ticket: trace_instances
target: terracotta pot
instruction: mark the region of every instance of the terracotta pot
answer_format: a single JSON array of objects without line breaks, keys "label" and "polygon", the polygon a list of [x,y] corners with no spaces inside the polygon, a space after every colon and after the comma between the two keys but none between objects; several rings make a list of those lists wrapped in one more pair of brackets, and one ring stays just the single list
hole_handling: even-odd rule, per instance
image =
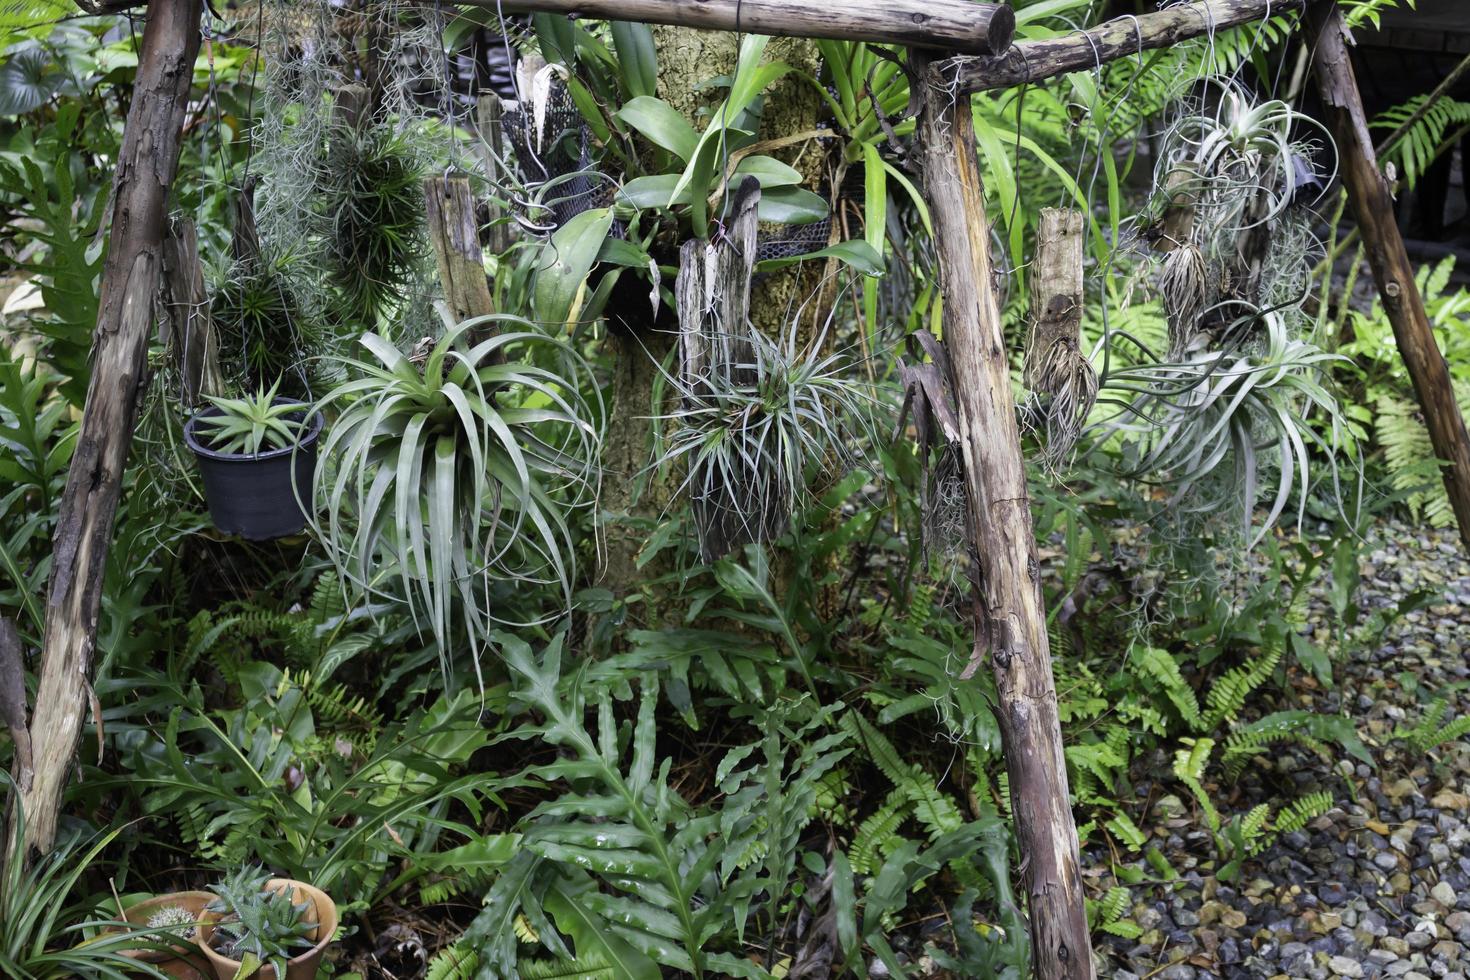
[{"label": "terracotta pot", "polygon": [[[278,878],[269,880],[267,887],[276,891],[289,891],[294,905],[308,900],[312,907],[304,913],[307,918],[316,921],[317,927],[308,936],[316,942],[314,946],[288,961],[285,980],[315,980],[322,956],[335,935],[339,921],[335,903],[325,893],[311,885],[295,880]],[[206,911],[198,928],[198,942],[219,980],[233,980],[240,966],[240,961],[228,958],[214,949],[211,942],[215,923],[222,917],[220,913]],[[273,966],[265,966],[252,975],[254,980],[281,980]]]},{"label": "terracotta pot", "polygon": [[[151,965],[167,975],[185,980],[208,980],[211,969],[206,959],[193,949],[176,945],[172,950],[142,949],[131,949],[119,951],[125,956]],[[124,921],[133,926],[145,926],[153,913],[163,908],[172,906],[182,908],[197,921],[202,917],[204,907],[216,897],[210,892],[188,891],[157,896],[129,907],[123,914]],[[120,932],[119,928],[108,932]]]}]

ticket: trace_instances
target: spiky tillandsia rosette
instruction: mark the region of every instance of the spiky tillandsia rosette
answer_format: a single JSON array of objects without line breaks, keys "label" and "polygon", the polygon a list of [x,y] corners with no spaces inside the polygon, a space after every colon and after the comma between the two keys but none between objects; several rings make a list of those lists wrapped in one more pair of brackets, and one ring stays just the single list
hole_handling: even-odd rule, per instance
[{"label": "spiky tillandsia rosette", "polygon": [[210,439],[210,448],[218,452],[246,456],[257,456],[260,452],[287,448],[296,444],[303,430],[305,406],[297,402],[276,400],[279,381],[268,389],[258,390],[254,395],[235,399],[206,396],[219,414],[199,417],[198,426]]},{"label": "spiky tillandsia rosette", "polygon": [[[447,658],[461,623],[475,657],[476,680],[482,680],[477,654],[497,620],[481,598],[493,579],[559,587],[570,604],[575,542],[570,525],[573,512],[596,503],[598,434],[581,390],[589,390],[586,365],[570,347],[539,332],[530,322],[509,316],[472,318],[449,328],[418,366],[384,338],[370,333],[359,339],[371,358],[343,362],[349,379],[332,390],[313,409],[338,414],[320,452],[329,469],[316,483],[316,513],[311,524],[343,580],[369,592],[406,601],[417,626],[436,637],[446,680],[450,677]],[[502,331],[471,346],[467,341],[476,330]],[[558,370],[538,366],[533,357],[555,362]]]},{"label": "spiky tillandsia rosette", "polygon": [[[1325,386],[1324,366],[1338,357],[1292,335],[1280,311],[1255,311],[1233,320],[1216,349],[1196,352],[1179,359],[1122,368],[1109,374],[1098,402],[1117,406],[1112,417],[1097,424],[1100,441],[1118,437],[1126,458],[1125,475],[1168,489],[1170,507],[1208,515],[1235,511],[1240,513],[1248,546],[1253,546],[1281,517],[1295,488],[1298,498],[1298,522],[1304,517],[1314,462],[1309,446],[1318,447],[1334,486],[1338,483],[1337,455],[1350,438],[1341,407]],[[1277,467],[1275,492],[1259,528],[1251,535],[1263,474]],[[1213,484],[1234,495],[1234,500],[1203,492]]]},{"label": "spiky tillandsia rosette", "polygon": [[1297,130],[1308,127],[1330,143],[1331,139],[1321,124],[1279,100],[1257,101],[1233,79],[1209,78],[1202,85],[1219,91],[1212,108],[1184,101],[1182,111],[1163,136],[1150,211],[1186,206],[1194,210],[1193,235],[1206,255],[1225,256],[1237,247],[1241,233],[1271,222],[1293,204],[1303,189],[1320,182],[1307,162],[1316,149],[1313,143],[1294,137]]},{"label": "spiky tillandsia rosette", "polygon": [[307,386],[306,362],[320,351],[324,339],[318,321],[306,314],[300,297],[305,286],[297,274],[300,270],[293,255],[275,254],[246,258],[233,263],[215,289],[210,312],[220,334],[220,356],[225,372],[248,390],[284,381],[290,394],[304,393]]},{"label": "spiky tillandsia rosette", "polygon": [[685,466],[680,492],[691,505],[703,560],[711,561],[747,543],[765,543],[785,530],[814,469],[850,458],[854,444],[868,432],[875,398],[870,384],[852,373],[848,355],[822,352],[824,335],[798,347],[794,324],[777,340],[752,331],[738,339],[746,353],[726,370],[709,371],[696,378],[667,377],[680,396],[679,408],[659,418],[665,427],[665,441],[653,467]]},{"label": "spiky tillandsia rosette", "polygon": [[294,956],[313,945],[309,937],[319,925],[309,917],[312,902],[293,903],[289,891],[269,888],[271,874],[256,866],[244,866],[209,888],[218,897],[206,906],[206,910],[218,915],[210,941],[214,950],[227,958],[241,962],[236,978],[253,977],[262,966],[274,967],[277,977],[285,977],[287,963]]},{"label": "spiky tillandsia rosette", "polygon": [[333,146],[323,166],[321,205],[328,227],[327,242],[328,274],[340,297],[336,313],[349,328],[372,329],[409,299],[412,288],[422,277],[429,251],[426,237],[423,183],[426,166],[423,152],[411,135],[381,123],[360,128],[344,124],[335,128]]}]

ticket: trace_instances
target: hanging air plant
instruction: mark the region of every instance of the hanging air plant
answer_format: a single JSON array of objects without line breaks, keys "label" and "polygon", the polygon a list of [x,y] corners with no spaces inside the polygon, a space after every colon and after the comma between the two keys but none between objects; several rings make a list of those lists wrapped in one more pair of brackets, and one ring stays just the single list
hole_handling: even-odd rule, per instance
[{"label": "hanging air plant", "polygon": [[268,388],[279,383],[283,393],[293,396],[305,395],[308,387],[305,363],[320,352],[325,339],[317,319],[306,314],[300,296],[305,285],[297,280],[292,255],[251,255],[237,260],[216,288],[211,303],[211,314],[220,337],[219,349],[223,369],[246,390]]},{"label": "hanging air plant", "polygon": [[[343,579],[367,591],[405,599],[417,622],[437,639],[440,651],[452,649],[460,623],[476,652],[499,620],[482,600],[484,585],[502,579],[560,586],[569,597],[573,576],[572,512],[595,500],[598,436],[577,382],[584,367],[573,351],[514,317],[478,317],[451,326],[418,365],[383,337],[370,333],[359,339],[371,358],[343,364],[349,379],[326,395],[316,407],[338,415],[321,449],[328,467],[316,483],[317,517],[312,526]],[[564,375],[527,363],[518,356],[535,351],[551,354],[568,366]],[[505,330],[469,347],[465,338],[493,326]]]},{"label": "hanging air plant", "polygon": [[707,373],[696,378],[670,377],[680,396],[680,408],[662,417],[667,428],[663,451],[655,465],[662,468],[683,464],[686,474],[679,489],[691,505],[703,560],[712,561],[747,543],[768,541],[785,530],[815,472],[835,460],[845,459],[864,430],[873,400],[869,384],[855,376],[847,356],[821,353],[822,337],[800,348],[792,327],[780,339],[769,339],[752,330],[737,342],[748,352],[730,363],[733,370]]},{"label": "hanging air plant", "polygon": [[[1347,421],[1335,397],[1324,387],[1324,365],[1340,358],[1292,335],[1280,311],[1256,311],[1233,320],[1215,349],[1188,353],[1183,358],[1113,371],[1100,401],[1120,406],[1113,419],[1099,427],[1103,438],[1120,435],[1129,464],[1127,475],[1168,489],[1170,506],[1199,513],[1239,513],[1248,539],[1253,546],[1279,519],[1296,491],[1299,521],[1303,516],[1316,457],[1308,449],[1315,444],[1334,484],[1338,477],[1335,459],[1348,437]],[[1265,516],[1254,534],[1250,533],[1267,475],[1274,472],[1275,487]],[[1222,487],[1233,499],[1209,491]],[[1314,412],[1320,416],[1316,425],[1307,418]]]},{"label": "hanging air plant", "polygon": [[410,135],[380,124],[360,130],[343,125],[324,164],[321,209],[328,222],[327,262],[329,278],[340,294],[340,318],[360,329],[375,329],[383,318],[403,304],[427,255],[423,182],[424,166]]}]

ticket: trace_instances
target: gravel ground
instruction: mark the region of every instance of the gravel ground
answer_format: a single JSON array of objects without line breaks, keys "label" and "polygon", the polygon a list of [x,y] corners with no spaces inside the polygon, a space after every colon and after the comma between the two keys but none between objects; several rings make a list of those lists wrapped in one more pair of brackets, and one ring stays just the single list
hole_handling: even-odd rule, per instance
[{"label": "gravel ground", "polygon": [[[1226,792],[1222,813],[1243,812],[1259,801],[1327,789],[1339,805],[1300,831],[1285,835],[1248,863],[1229,886],[1214,878],[1215,851],[1196,814],[1154,810],[1147,819],[1165,855],[1182,876],[1177,882],[1134,885],[1132,920],[1145,931],[1136,939],[1105,936],[1098,947],[1099,975],[1124,980],[1192,980],[1207,977],[1278,978],[1385,978],[1462,980],[1470,971],[1470,746],[1463,739],[1420,754],[1393,735],[1397,728],[1414,725],[1437,696],[1449,699],[1444,722],[1470,712],[1470,567],[1454,531],[1436,531],[1385,520],[1364,552],[1359,603],[1366,611],[1391,606],[1420,589],[1432,590],[1437,599],[1395,623],[1372,649],[1352,649],[1337,663],[1335,691],[1300,683],[1284,706],[1337,712],[1344,704],[1376,761],[1373,767],[1343,757],[1334,763],[1304,749],[1274,752]],[[1096,885],[1113,885],[1106,852],[1083,857]],[[1332,615],[1324,600],[1315,600],[1308,620],[1326,625]],[[1144,863],[1136,863],[1151,878],[1158,878]]]}]

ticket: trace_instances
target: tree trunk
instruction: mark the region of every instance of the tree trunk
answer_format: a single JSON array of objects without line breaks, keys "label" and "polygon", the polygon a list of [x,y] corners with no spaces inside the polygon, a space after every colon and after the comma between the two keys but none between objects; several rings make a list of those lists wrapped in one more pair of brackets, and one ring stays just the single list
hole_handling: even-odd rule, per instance
[{"label": "tree trunk", "polygon": [[1315,0],[1308,13],[1315,76],[1340,159],[1340,171],[1367,249],[1370,265],[1401,356],[1414,386],[1436,455],[1446,462],[1441,472],[1463,541],[1470,549],[1470,438],[1456,402],[1449,371],[1435,339],[1396,220],[1389,185],[1379,170],[1346,43],[1345,28],[1335,0]]},{"label": "tree trunk", "polygon": [[953,96],[923,52],[909,54],[923,88],[916,142],[923,165],[925,193],[933,222],[943,306],[943,328],[956,390],[971,534],[979,571],[974,654],[963,676],[971,676],[988,650],[999,699],[997,719],[1002,731],[1029,910],[1035,976],[1044,980],[1090,980],[1094,976],[1080,875],[1078,840],[1071,808],[1031,514],[1001,318],[991,280],[988,223],[969,98]]},{"label": "tree trunk", "polygon": [[200,39],[201,0],[154,0],[148,11],[134,91],[117,163],[108,254],[104,268],[92,357],[93,368],[82,423],[59,510],[36,707],[31,724],[36,768],[31,788],[18,797],[27,819],[24,852],[49,850],[53,845],[60,806],[90,697],[89,682],[106,560],[134,426],[140,387],[145,377],[148,340],[161,272],[167,198],[177,169],[182,127]]}]

